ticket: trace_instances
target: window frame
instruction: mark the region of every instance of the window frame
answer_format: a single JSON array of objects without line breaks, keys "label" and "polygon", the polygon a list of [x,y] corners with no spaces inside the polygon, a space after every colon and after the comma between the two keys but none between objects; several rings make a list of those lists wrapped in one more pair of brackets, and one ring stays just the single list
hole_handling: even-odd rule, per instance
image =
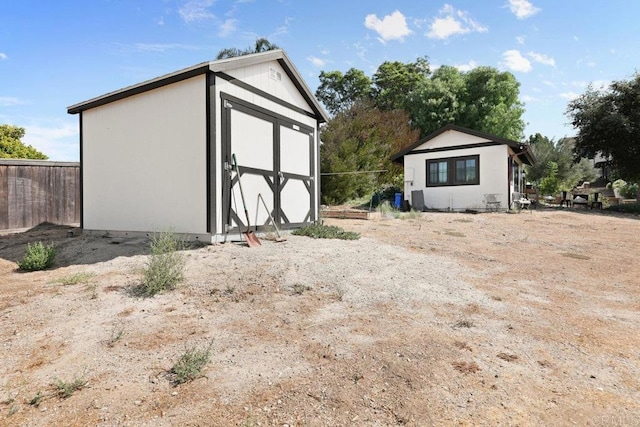
[{"label": "window frame", "polygon": [[[462,185],[480,185],[480,166],[479,155],[469,155],[467,156],[462,156],[442,158],[427,159],[425,160],[426,172],[426,187],[432,187],[460,186]],[[474,179],[467,181],[458,181],[456,178],[456,161],[467,161],[469,160],[475,160],[475,175]],[[444,163],[442,162],[447,162],[447,178],[446,182],[433,182],[430,177],[430,165]]]}]

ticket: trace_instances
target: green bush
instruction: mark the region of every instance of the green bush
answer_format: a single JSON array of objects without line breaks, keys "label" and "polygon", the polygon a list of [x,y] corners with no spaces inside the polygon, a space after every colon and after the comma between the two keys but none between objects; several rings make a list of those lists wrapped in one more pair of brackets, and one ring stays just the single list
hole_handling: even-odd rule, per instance
[{"label": "green bush", "polygon": [[315,238],[339,239],[346,240],[356,240],[360,238],[359,234],[355,232],[348,232],[337,226],[328,226],[321,224],[312,224],[293,231],[292,234],[301,236],[305,236]]},{"label": "green bush", "polygon": [[619,212],[617,213],[633,214],[640,215],[640,203],[637,203],[633,204],[629,204],[613,205],[605,209],[608,211]]},{"label": "green bush", "polygon": [[33,244],[27,244],[27,250],[22,260],[18,262],[19,268],[24,271],[34,271],[43,270],[49,267],[53,264],[56,252],[53,244],[45,246],[41,241]]},{"label": "green bush", "polygon": [[147,296],[152,296],[162,291],[174,289],[184,278],[184,272],[185,260],[183,255],[179,251],[185,248],[186,244],[174,232],[162,232],[153,235],[150,243],[151,255],[143,271],[142,288],[142,293]]},{"label": "green bush", "polygon": [[617,179],[619,180],[614,181],[612,185],[613,189],[617,190],[623,198],[630,199],[635,199],[637,195],[638,191],[638,184],[633,183],[629,183],[621,179]]},{"label": "green bush", "polygon": [[186,383],[202,376],[202,370],[210,360],[210,345],[204,349],[200,349],[193,347],[188,349],[181,355],[179,359],[174,365],[171,372],[175,376],[173,381],[175,385]]}]

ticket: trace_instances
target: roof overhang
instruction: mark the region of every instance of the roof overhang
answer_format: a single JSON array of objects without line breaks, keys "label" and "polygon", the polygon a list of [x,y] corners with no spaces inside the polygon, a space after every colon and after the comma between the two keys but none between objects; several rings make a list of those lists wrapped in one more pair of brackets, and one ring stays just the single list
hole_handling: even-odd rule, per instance
[{"label": "roof overhang", "polygon": [[278,62],[312,109],[319,123],[327,122],[329,118],[294,65],[283,50],[278,49],[269,51],[201,63],[193,66],[130,86],[69,106],[66,111],[70,114],[74,114],[151,90],[210,72],[214,73],[218,72],[223,73],[231,70],[274,60]]},{"label": "roof overhang", "polygon": [[524,143],[511,140],[460,126],[450,124],[441,128],[427,136],[419,140],[402,150],[391,156],[391,160],[396,163],[404,164],[404,156],[410,153],[418,147],[444,133],[448,131],[455,131],[478,137],[486,140],[490,144],[503,144],[509,146],[520,159],[523,163],[531,165],[535,162],[535,157],[532,152],[529,145]]}]

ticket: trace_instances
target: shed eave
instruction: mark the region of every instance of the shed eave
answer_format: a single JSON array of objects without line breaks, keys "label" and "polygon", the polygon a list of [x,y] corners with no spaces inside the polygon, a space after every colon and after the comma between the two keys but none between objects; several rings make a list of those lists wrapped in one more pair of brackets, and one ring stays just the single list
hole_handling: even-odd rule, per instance
[{"label": "shed eave", "polygon": [[278,49],[270,51],[211,61],[202,63],[171,73],[133,85],[72,105],[67,108],[68,114],[77,114],[85,110],[103,105],[138,94],[199,75],[210,72],[224,72],[241,67],[253,65],[273,60],[278,61],[294,84],[303,96],[311,108],[319,123],[327,122],[329,118],[298,71],[283,50]]}]

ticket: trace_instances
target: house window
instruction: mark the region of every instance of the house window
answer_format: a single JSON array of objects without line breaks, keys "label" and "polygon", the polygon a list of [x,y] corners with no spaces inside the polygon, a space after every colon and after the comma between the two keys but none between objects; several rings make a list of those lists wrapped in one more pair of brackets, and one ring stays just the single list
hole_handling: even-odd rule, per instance
[{"label": "house window", "polygon": [[435,185],[446,185],[448,180],[448,175],[447,171],[448,161],[433,161],[428,163],[429,177],[429,182]]},{"label": "house window", "polygon": [[427,172],[427,186],[441,186],[464,185],[479,185],[479,155],[460,157],[441,159],[430,159],[426,160]]}]

